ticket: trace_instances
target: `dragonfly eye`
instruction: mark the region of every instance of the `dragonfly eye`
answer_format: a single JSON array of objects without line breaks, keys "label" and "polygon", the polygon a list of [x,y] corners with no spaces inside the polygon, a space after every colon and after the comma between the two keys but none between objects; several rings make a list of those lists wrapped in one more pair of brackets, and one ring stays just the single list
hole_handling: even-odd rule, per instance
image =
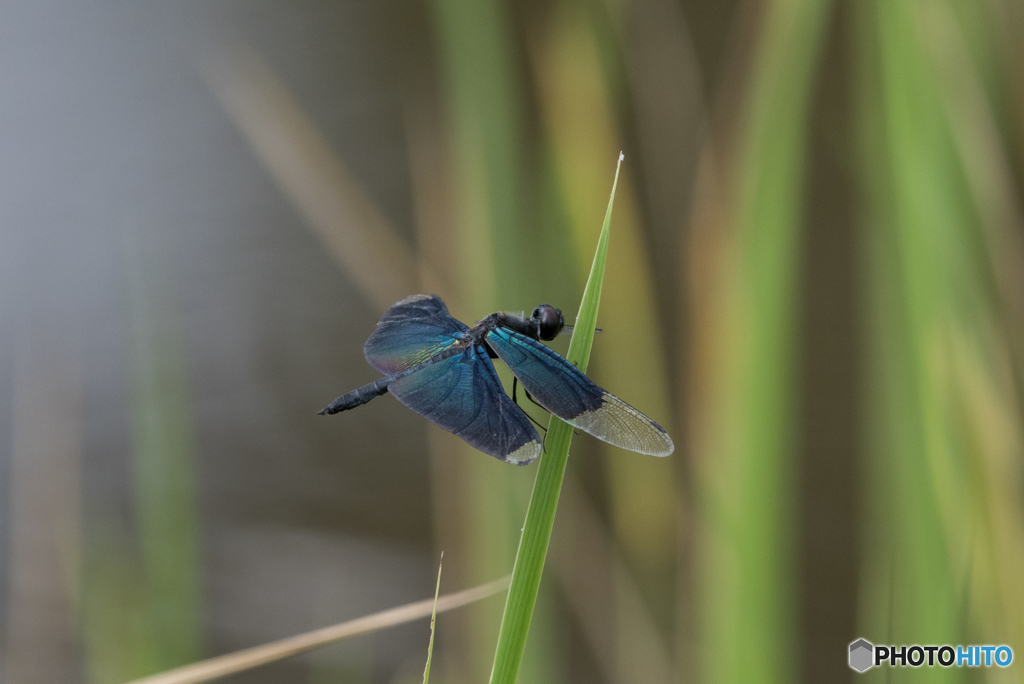
[{"label": "dragonfly eye", "polygon": [[541,340],[549,341],[554,339],[564,326],[564,322],[561,311],[547,304],[543,304],[535,309],[533,313],[532,318],[537,324],[539,336]]}]

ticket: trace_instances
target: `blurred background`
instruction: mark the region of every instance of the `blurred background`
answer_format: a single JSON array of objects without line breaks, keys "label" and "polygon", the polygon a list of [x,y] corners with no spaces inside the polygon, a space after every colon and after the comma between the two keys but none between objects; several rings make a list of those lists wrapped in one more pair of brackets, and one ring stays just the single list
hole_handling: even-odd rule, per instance
[{"label": "blurred background", "polygon": [[[315,415],[332,398],[379,377],[362,359],[362,344],[387,306],[412,292],[437,292],[463,322],[551,301],[575,318],[620,149],[625,153],[590,377],[667,426],[677,451],[665,460],[618,451],[583,434],[575,440],[521,683],[852,682],[845,648],[859,636],[878,644],[1007,644],[1024,656],[1022,448],[1024,371],[1024,6],[1015,0],[468,0],[91,2],[7,0],[0,11],[0,676],[6,682],[115,683],[430,596],[440,552],[446,553],[441,592],[463,589],[510,573],[536,467],[514,468],[479,454],[387,397],[331,419]],[[421,681],[429,630],[423,621],[238,675],[225,681],[402,684]],[[500,595],[439,617],[432,682],[486,682],[504,602]],[[864,681],[1021,681],[1020,663],[1006,670],[872,670]]]}]

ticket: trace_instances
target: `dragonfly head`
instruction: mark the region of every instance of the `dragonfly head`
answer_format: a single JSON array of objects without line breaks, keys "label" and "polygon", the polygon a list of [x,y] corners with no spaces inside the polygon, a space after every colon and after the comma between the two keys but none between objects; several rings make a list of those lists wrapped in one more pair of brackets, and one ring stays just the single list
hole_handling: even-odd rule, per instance
[{"label": "dragonfly head", "polygon": [[542,304],[535,308],[531,316],[531,322],[538,335],[541,340],[549,341],[554,339],[560,332],[564,326],[564,322],[561,311],[548,304]]}]

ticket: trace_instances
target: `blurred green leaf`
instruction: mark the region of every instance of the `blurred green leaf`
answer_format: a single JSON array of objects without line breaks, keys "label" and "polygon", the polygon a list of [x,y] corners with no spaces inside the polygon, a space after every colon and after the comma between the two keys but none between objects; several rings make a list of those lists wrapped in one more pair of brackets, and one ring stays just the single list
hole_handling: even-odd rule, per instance
[{"label": "blurred green leaf", "polygon": [[793,499],[797,474],[793,454],[794,340],[798,255],[811,93],[831,3],[817,0],[777,0],[764,5],[735,138],[732,142],[726,202],[731,211],[721,312],[709,382],[714,383],[710,451],[702,456],[709,528],[701,546],[703,667],[708,682],[791,682],[795,675],[796,597]]},{"label": "blurred green leaf", "polygon": [[[1019,259],[1017,212],[987,95],[972,60],[984,58],[965,49],[963,36],[983,29],[976,12],[952,12],[953,3],[873,2],[860,8],[863,168],[870,205],[871,375],[871,447],[862,625],[889,642],[969,643],[1010,642],[1016,648],[1022,636],[1020,582],[1008,579],[1024,557],[1021,535],[1022,501],[1019,485],[1006,486],[1007,469],[1018,469],[1022,453],[1019,391],[1012,367],[1020,364],[1017,333],[1014,259]],[[966,680],[967,671],[943,672],[948,680]],[[894,681],[915,679],[909,672],[894,673]]]},{"label": "blurred green leaf", "polygon": [[198,531],[193,412],[186,352],[174,295],[174,284],[148,233],[142,230],[128,235],[126,252],[132,325],[132,403],[135,498],[141,553],[142,585],[147,625],[147,671],[161,670],[197,659],[201,652]]}]

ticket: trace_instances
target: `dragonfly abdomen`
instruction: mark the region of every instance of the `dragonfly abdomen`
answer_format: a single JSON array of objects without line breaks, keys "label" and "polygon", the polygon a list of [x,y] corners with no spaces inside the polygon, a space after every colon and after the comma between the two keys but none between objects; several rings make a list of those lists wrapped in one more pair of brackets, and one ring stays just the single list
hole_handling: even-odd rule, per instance
[{"label": "dragonfly abdomen", "polygon": [[368,402],[375,398],[388,392],[388,386],[394,378],[390,377],[385,377],[356,389],[336,399],[329,405],[319,412],[319,415],[332,415],[339,412],[352,409]]},{"label": "dragonfly abdomen", "polygon": [[467,347],[462,345],[456,345],[442,351],[429,359],[421,363],[358,388],[338,398],[318,413],[318,415],[331,415],[355,408],[370,401],[375,398],[388,392],[388,386],[393,382],[429,366],[457,355],[465,353]]}]

